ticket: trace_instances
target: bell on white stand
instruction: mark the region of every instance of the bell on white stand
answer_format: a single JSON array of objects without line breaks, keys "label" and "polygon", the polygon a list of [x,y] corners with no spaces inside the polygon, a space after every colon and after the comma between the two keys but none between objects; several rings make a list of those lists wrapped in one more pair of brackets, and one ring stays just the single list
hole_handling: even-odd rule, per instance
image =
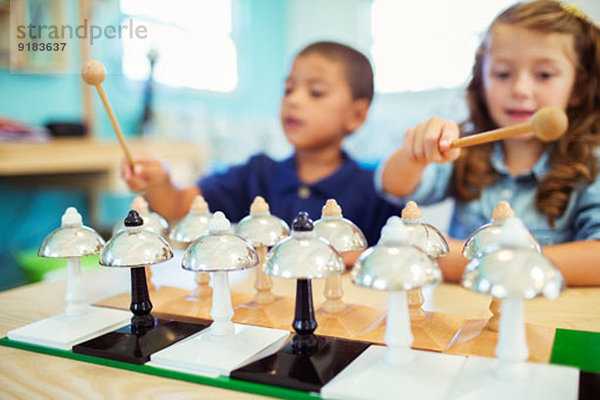
[{"label": "bell on white stand", "polygon": [[499,399],[577,399],[579,370],[573,368],[526,362],[529,354],[525,334],[523,299],[531,299],[541,295],[550,299],[557,298],[564,286],[562,275],[554,264],[530,246],[529,233],[521,221],[513,217],[504,222],[498,249],[484,254],[481,258],[475,259],[470,262],[463,277],[462,284],[465,288],[481,293],[488,294],[503,300],[496,353],[497,359],[480,357],[469,357],[454,384],[450,395],[451,399],[474,398]]},{"label": "bell on white stand", "polygon": [[[463,256],[469,260],[480,258],[486,253],[497,249],[500,241],[503,223],[509,218],[514,217],[514,212],[507,201],[499,201],[492,214],[492,217],[489,223],[482,226],[472,233],[466,241],[462,251]],[[493,332],[498,332],[499,328],[501,300],[493,297],[489,308],[492,314],[485,327]],[[529,231],[528,234],[524,239],[527,247],[539,253],[542,252],[541,246]]]},{"label": "bell on white stand", "polygon": [[[208,227],[211,216],[208,205],[202,195],[197,195],[194,200],[187,215],[180,221],[176,224],[169,234],[170,241],[185,250],[194,241],[208,233]],[[197,272],[195,276],[196,287],[189,296],[192,299],[208,299],[212,294],[212,289],[209,284],[211,282],[209,273]]]},{"label": "bell on white stand", "polygon": [[257,291],[252,301],[235,307],[236,320],[242,323],[249,323],[272,326],[288,325],[292,317],[287,311],[294,309],[288,298],[276,297],[272,292],[273,283],[271,279],[265,272],[264,262],[268,250],[278,242],[289,235],[289,226],[282,220],[270,213],[268,203],[260,196],[256,196],[250,207],[249,215],[243,218],[236,226],[236,233],[248,241],[257,251],[259,258],[259,264],[255,271],[255,278],[254,287]]},{"label": "bell on white stand", "polygon": [[188,271],[213,272],[213,297],[211,313],[214,322],[209,328],[185,341],[169,347],[153,355],[150,365],[181,371],[211,376],[228,375],[230,371],[269,351],[274,346],[273,352],[287,337],[290,332],[274,329],[254,326],[235,324],[231,321],[233,314],[228,278],[228,272],[251,268],[258,265],[258,254],[247,241],[231,232],[230,223],[222,212],[215,212],[209,224],[209,234],[201,237],[190,245],[184,257],[182,267]]},{"label": "bell on white stand", "polygon": [[441,272],[436,261],[430,258],[425,252],[409,243],[409,232],[399,217],[391,217],[382,230],[381,238],[376,246],[368,249],[361,255],[352,271],[352,280],[356,285],[371,289],[388,291],[388,312],[385,339],[386,346],[371,346],[331,382],[322,389],[321,394],[325,398],[369,399],[396,398],[401,387],[403,397],[420,399],[443,398],[464,361],[464,357],[414,350],[410,349],[413,339],[406,291],[441,281]]},{"label": "bell on white stand", "polygon": [[82,218],[75,208],[69,207],[62,217],[62,225],[47,236],[40,247],[38,256],[50,258],[67,258],[66,307],[64,314],[57,315],[8,332],[8,339],[68,350],[74,345],[127,324],[130,316],[127,312],[90,306],[86,300],[85,291],[80,265],[80,258],[89,255],[98,254],[104,246],[104,241],[93,229],[82,225]]},{"label": "bell on white stand", "polygon": [[[443,235],[433,226],[422,221],[422,214],[416,202],[410,200],[402,211],[402,219],[408,231],[409,239],[410,244],[423,250],[432,259],[437,259],[447,255],[449,251],[449,247],[447,242]],[[424,300],[422,289],[418,288],[407,292],[411,322],[417,322],[425,319],[426,314],[422,307]]]},{"label": "bell on white stand", "polygon": [[[412,330],[414,339],[411,347],[418,349],[436,351],[443,351],[453,339],[463,323],[464,318],[456,315],[436,312],[425,312],[422,307],[425,301],[421,287],[406,291]],[[431,259],[436,261],[440,258],[446,256],[450,250],[444,235],[440,233],[438,229],[431,225],[423,222],[421,211],[415,201],[409,201],[401,213],[403,222],[408,233],[408,243],[424,251]],[[385,329],[383,317],[381,322],[373,325],[359,336],[362,339],[381,342]]]},{"label": "bell on white stand", "polygon": [[[344,292],[342,284],[342,275],[335,275],[325,279],[324,296],[326,300],[316,310],[317,317],[322,321],[322,326],[326,328],[327,334],[340,337],[353,338],[384,318],[385,309],[355,304],[346,304],[342,299]],[[317,235],[325,239],[342,255],[346,263],[351,259],[353,265],[361,252],[367,247],[367,241],[360,228],[351,221],[343,217],[342,209],[334,199],[328,199],[322,210],[321,219],[315,221],[314,228]]]},{"label": "bell on white stand", "polygon": [[[139,215],[144,221],[144,229],[151,231],[163,237],[166,237],[169,229],[167,221],[158,214],[149,210],[149,205],[142,195],[136,195],[134,198],[129,208],[137,211]],[[125,229],[124,219],[120,219],[113,228],[113,236],[116,236],[117,234]],[[152,274],[150,267],[146,267],[146,276],[148,288],[150,291],[154,291],[155,287],[151,280]]]},{"label": "bell on white stand", "polygon": [[[314,228],[317,235],[329,241],[334,248],[341,254],[353,251],[362,250],[367,247],[367,242],[365,237],[361,230],[351,221],[343,217],[341,208],[334,199],[328,199],[322,210],[322,218],[314,222]],[[343,291],[341,280],[341,275],[335,275],[330,277],[326,278],[324,293],[326,300],[322,307],[323,311],[330,314],[340,314],[349,307],[342,301]]]},{"label": "bell on white stand", "polygon": [[267,251],[278,242],[289,235],[289,226],[283,221],[270,213],[269,206],[262,196],[257,196],[254,200],[250,207],[250,213],[239,222],[236,227],[236,233],[251,243],[256,250],[259,256],[259,265],[256,270],[255,281],[254,286],[257,292],[254,301],[260,305],[271,303],[275,298],[271,291],[273,285],[271,280],[264,270],[264,261]]}]

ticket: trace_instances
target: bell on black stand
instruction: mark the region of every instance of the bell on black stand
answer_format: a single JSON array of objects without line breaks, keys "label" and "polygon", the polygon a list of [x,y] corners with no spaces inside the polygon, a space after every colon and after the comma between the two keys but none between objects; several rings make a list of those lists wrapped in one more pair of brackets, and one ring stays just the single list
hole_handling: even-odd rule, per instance
[{"label": "bell on black stand", "polygon": [[134,314],[129,325],[73,347],[73,352],[137,364],[142,364],[150,360],[150,355],[178,341],[207,327],[209,323],[203,324],[191,324],[178,321],[155,318],[151,315],[152,305],[149,295],[144,268],[152,264],[157,264],[169,260],[173,255],[169,244],[157,233],[143,229],[143,220],[135,210],[131,210],[125,220],[125,229],[109,240],[100,257],[100,264],[108,267],[131,268],[131,281],[132,293],[130,310]]},{"label": "bell on black stand", "polygon": [[276,244],[267,256],[265,269],[267,274],[283,278],[297,279],[296,305],[293,326],[296,333],[279,352],[233,371],[230,376],[234,378],[318,393],[321,388],[341,371],[353,360],[369,347],[368,343],[315,335],[317,324],[314,314],[311,279],[327,277],[342,273],[345,269],[344,263],[340,255],[325,239],[317,237],[310,219],[307,213],[301,212],[292,223],[292,235]]}]

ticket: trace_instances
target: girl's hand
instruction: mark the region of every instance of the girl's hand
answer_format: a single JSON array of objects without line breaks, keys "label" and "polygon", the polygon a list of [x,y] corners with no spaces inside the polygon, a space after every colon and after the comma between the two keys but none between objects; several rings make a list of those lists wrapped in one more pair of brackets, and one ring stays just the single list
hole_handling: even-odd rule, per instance
[{"label": "girl's hand", "polygon": [[459,138],[459,130],[458,126],[455,122],[437,117],[433,117],[428,120],[408,129],[404,137],[403,146],[403,150],[407,158],[411,161],[418,164],[428,164],[432,162],[443,163],[454,161],[460,156],[460,148],[453,149],[449,148],[453,140]]},{"label": "girl's hand", "polygon": [[145,191],[152,187],[161,185],[170,182],[170,178],[168,169],[164,161],[156,157],[148,155],[141,155],[143,156],[134,157],[135,164],[133,169],[125,160],[122,162],[121,175],[130,189],[133,191]]}]

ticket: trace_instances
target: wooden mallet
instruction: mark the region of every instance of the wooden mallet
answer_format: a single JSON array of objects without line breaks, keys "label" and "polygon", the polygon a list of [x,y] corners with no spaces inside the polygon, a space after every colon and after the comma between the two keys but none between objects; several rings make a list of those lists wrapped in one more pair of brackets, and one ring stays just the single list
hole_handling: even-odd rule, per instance
[{"label": "wooden mallet", "polygon": [[536,112],[530,121],[511,126],[490,131],[458,139],[454,140],[451,144],[450,148],[455,148],[471,146],[503,139],[532,132],[541,140],[547,142],[556,140],[566,132],[568,127],[568,119],[564,111],[558,108],[552,107],[543,107]]},{"label": "wooden mallet", "polygon": [[101,62],[94,60],[88,60],[82,65],[81,73],[83,80],[88,84],[95,86],[105,108],[118,139],[121,147],[130,166],[133,170],[135,163],[130,151],[125,141],[123,134],[112,109],[102,85],[102,83],[106,76],[106,70],[104,66]]}]

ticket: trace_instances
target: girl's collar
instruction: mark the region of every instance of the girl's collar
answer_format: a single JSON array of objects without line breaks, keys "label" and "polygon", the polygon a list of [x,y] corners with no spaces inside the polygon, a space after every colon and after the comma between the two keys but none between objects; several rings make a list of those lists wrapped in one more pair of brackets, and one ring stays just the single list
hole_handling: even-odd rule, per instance
[{"label": "girl's collar", "polygon": [[[530,171],[522,173],[521,176],[532,174],[539,182],[544,175],[550,171],[551,167],[551,158],[550,156],[555,145],[551,143],[548,147],[536,162]],[[505,162],[504,154],[504,150],[501,142],[500,141],[493,143],[493,148],[490,160],[492,167],[499,173],[505,175],[510,175],[509,169]]]}]

